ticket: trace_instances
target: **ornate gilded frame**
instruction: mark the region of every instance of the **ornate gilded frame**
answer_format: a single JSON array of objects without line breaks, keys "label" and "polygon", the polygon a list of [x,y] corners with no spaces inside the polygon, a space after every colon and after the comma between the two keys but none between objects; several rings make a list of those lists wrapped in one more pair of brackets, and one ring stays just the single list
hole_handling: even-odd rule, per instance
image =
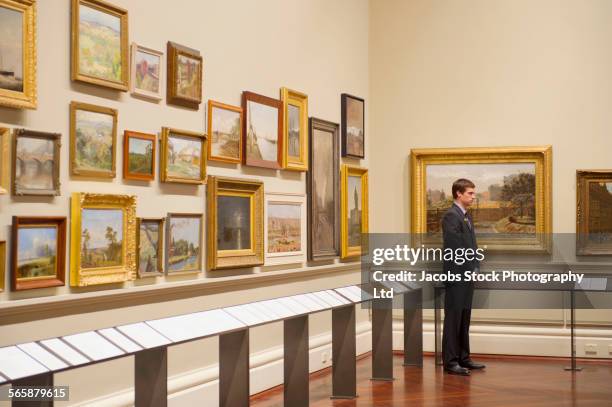
[{"label": "ornate gilded frame", "polygon": [[[70,286],[85,286],[123,282],[135,279],[136,271],[136,218],[135,214],[136,204],[136,197],[127,195],[98,194],[94,193],[73,193],[71,199],[71,251]],[[83,209],[119,209],[123,211],[123,237],[122,264],[118,266],[104,267],[85,269],[81,268],[81,226]]]},{"label": "ornate gilded frame", "polygon": [[[164,255],[165,237],[164,228],[165,218],[137,218],[136,229],[136,269],[139,278],[144,278],[164,275]],[[141,234],[141,223],[158,223],[158,237],[157,260],[157,265],[156,263],[157,270],[153,272],[144,273],[140,271],[140,256]]]},{"label": "ornate gilded frame", "polygon": [[[131,94],[137,96],[157,101],[161,100],[163,98],[162,94],[163,84],[165,79],[164,76],[164,52],[154,50],[137,44],[138,43],[132,43],[131,47],[130,66],[130,90]],[[153,92],[142,89],[136,87],[136,56],[137,52],[140,52],[153,55],[159,58],[159,85],[158,92]]]},{"label": "ornate gilded frame", "polygon": [[[283,104],[283,153],[282,157],[283,169],[298,171],[308,171],[308,157],[309,159],[308,148],[309,144],[308,139],[308,96],[303,93],[283,87],[280,91]],[[299,108],[299,132],[300,156],[289,156],[289,105]]]},{"label": "ornate gilded frame", "polygon": [[[36,195],[41,196],[45,195],[52,196],[56,196],[60,195],[60,158],[61,134],[57,133],[46,133],[21,129],[14,129],[12,156],[12,189],[13,195]],[[31,138],[46,139],[53,142],[53,163],[52,170],[53,188],[49,189],[33,189],[25,188],[20,185],[16,175],[18,155],[17,154],[17,145],[20,138]]]},{"label": "ornate gilded frame", "polygon": [[[208,210],[207,223],[208,238],[207,243],[207,260],[209,270],[257,266],[264,264],[264,229],[263,225],[264,199],[264,185],[260,181],[212,176],[208,185],[207,206]],[[239,250],[217,250],[217,223],[218,219],[217,200],[218,196],[249,196],[251,205],[250,227],[251,231],[251,248]]]},{"label": "ornate gilded frame", "polygon": [[[203,215],[199,213],[168,213],[166,219],[166,229],[165,252],[165,274],[168,276],[173,275],[177,275],[199,273],[202,271],[202,254],[204,249],[203,234]],[[170,257],[169,252],[173,236],[171,228],[173,219],[182,217],[183,218],[194,218],[199,220],[199,247],[200,249],[198,255],[197,267],[194,269],[174,271],[170,271]]]},{"label": "ornate gilded frame", "polygon": [[344,259],[361,255],[365,251],[362,245],[356,246],[349,246],[349,238],[348,221],[349,217],[348,202],[349,198],[348,193],[348,180],[349,176],[358,176],[361,180],[361,188],[362,192],[361,197],[361,234],[367,234],[369,229],[368,184],[368,170],[360,167],[344,164],[341,166],[341,251],[340,258]]},{"label": "ornate gilded frame", "polygon": [[11,162],[10,151],[10,129],[6,128],[0,128],[0,195],[8,193],[10,188],[9,183]]},{"label": "ornate gilded frame", "polygon": [[[155,179],[156,165],[156,149],[157,151],[156,135],[125,130],[124,132],[123,153],[123,178],[125,179],[145,181],[151,181]],[[133,138],[150,141],[152,144],[152,166],[150,174],[136,173],[131,173],[129,170],[129,141]]]},{"label": "ornate gilded frame", "polygon": [[536,232],[534,238],[482,238],[478,240],[480,246],[486,245],[488,250],[503,252],[547,252],[550,248],[550,234],[552,230],[552,146],[544,146],[514,147],[483,147],[412,149],[410,157],[411,179],[411,232],[416,237],[422,238],[423,243],[437,244],[441,243],[441,239],[431,239],[426,236],[427,231],[426,214],[427,207],[426,198],[426,165],[445,164],[468,164],[473,163],[480,164],[535,163],[536,189],[535,195],[536,211]]},{"label": "ornate gilded frame", "polygon": [[577,198],[576,209],[576,255],[612,255],[612,241],[607,244],[602,245],[590,243],[589,240],[590,231],[589,222],[591,207],[589,194],[590,184],[595,183],[612,183],[612,170],[577,170],[576,173],[577,180],[576,181]]},{"label": "ornate gilded frame", "polygon": [[36,0],[0,0],[0,7],[3,7],[21,12],[23,16],[23,89],[21,92],[5,89],[0,89],[0,106],[4,106],[14,108],[21,108],[36,109],[37,105],[37,56],[36,33],[36,9],[37,5]]},{"label": "ornate gilded frame", "polygon": [[[203,133],[199,133],[171,128],[163,126],[161,136],[161,146],[160,169],[160,179],[162,182],[173,183],[200,184],[206,184],[207,180],[206,172],[207,162],[207,135]],[[169,138],[172,136],[177,136],[183,138],[191,138],[201,141],[200,179],[175,177],[168,174],[168,168]]]},{"label": "ornate gilded frame", "polygon": [[[199,51],[170,41],[167,41],[167,103],[181,106],[197,110],[202,100],[203,76],[203,59]],[[177,86],[178,64],[178,59],[180,55],[199,61],[198,76],[198,96],[194,98],[178,94]]]},{"label": "ornate gilded frame", "polygon": [[[116,109],[94,105],[72,101],[70,105],[70,171],[71,175],[80,177],[103,178],[115,178],[116,174],[116,159],[117,129],[118,113]],[[76,110],[81,110],[108,115],[113,117],[112,146],[112,164],[111,171],[103,171],[79,169],[76,164]]]},{"label": "ornate gilded frame", "polygon": [[[72,80],[123,91],[127,91],[129,83],[129,51],[128,14],[127,10],[121,8],[101,0],[72,0],[71,27],[71,78]],[[82,73],[79,70],[79,8],[80,4],[119,18],[121,27],[120,39],[121,55],[121,81],[110,80]]]},{"label": "ornate gilded frame", "polygon": [[[243,128],[243,111],[242,107],[226,104],[212,100],[208,100],[207,129],[209,138],[208,143],[208,160],[231,163],[242,163],[242,154],[243,146],[242,148],[243,138],[242,134]],[[220,155],[216,156],[212,154],[213,122],[213,110],[214,108],[226,110],[238,113],[240,114],[239,138],[238,153],[238,158],[234,158]]]}]

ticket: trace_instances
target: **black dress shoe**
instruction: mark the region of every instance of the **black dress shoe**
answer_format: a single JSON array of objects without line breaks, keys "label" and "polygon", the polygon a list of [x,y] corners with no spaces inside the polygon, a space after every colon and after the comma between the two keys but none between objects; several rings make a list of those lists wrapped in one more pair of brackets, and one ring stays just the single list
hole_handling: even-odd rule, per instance
[{"label": "black dress shoe", "polygon": [[458,365],[453,365],[444,368],[444,371],[450,374],[468,376],[470,375],[470,371],[466,368]]},{"label": "black dress shoe", "polygon": [[484,369],[486,366],[483,364],[476,363],[470,360],[466,362],[464,362],[459,364],[460,366],[471,370],[475,370]]}]

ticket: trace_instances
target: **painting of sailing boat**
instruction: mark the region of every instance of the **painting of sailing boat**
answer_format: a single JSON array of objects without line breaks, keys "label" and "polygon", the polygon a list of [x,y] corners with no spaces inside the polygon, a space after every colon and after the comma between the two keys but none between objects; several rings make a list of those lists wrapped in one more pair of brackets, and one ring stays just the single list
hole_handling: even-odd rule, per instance
[{"label": "painting of sailing boat", "polygon": [[280,168],[282,148],[281,144],[282,126],[282,114],[281,116],[282,103],[280,100],[269,98],[265,96],[254,94],[250,92],[243,92],[243,108],[245,112],[245,121],[244,125],[245,143],[244,149],[245,153],[245,164],[250,165],[271,168]]},{"label": "painting of sailing boat", "polygon": [[23,12],[0,5],[0,89],[2,89],[19,92],[23,92]]}]

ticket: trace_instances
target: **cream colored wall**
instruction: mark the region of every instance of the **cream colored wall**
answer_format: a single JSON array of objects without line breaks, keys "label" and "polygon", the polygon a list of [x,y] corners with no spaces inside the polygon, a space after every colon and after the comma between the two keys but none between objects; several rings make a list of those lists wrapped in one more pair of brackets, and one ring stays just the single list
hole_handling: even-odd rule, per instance
[{"label": "cream colored wall", "polygon": [[[368,4],[366,0],[317,0],[211,1],[174,0],[170,2],[137,0],[111,0],[114,4],[129,10],[129,40],[164,52],[168,40],[200,50],[204,59],[204,97],[239,106],[241,91],[248,90],[278,98],[281,85],[305,92],[309,97],[309,116],[340,122],[340,94],[345,91],[368,99]],[[72,100],[116,108],[119,112],[117,157],[121,157],[123,129],[159,134],[162,125],[196,131],[205,131],[205,103],[196,111],[134,98],[130,95],[70,81],[70,0],[38,1],[38,110],[22,111],[0,108],[0,125],[62,133],[61,166],[62,195],[55,198],[17,198],[0,195],[0,239],[9,239],[12,215],[69,215],[69,195],[73,192],[125,193],[138,196],[137,216],[160,217],[169,212],[205,212],[205,187],[160,184],[157,180],[149,185],[121,180],[121,158],[117,161],[118,177],[111,182],[71,180],[68,176],[69,104]],[[280,278],[263,284],[229,285],[225,294],[220,288],[193,293],[191,298],[179,295],[164,297],[147,296],[119,308],[109,309],[113,304],[92,302],[70,315],[19,323],[20,313],[5,308],[54,299],[96,295],[112,288],[119,294],[150,288],[149,282],[138,281],[121,285],[83,289],[63,287],[13,293],[7,290],[0,297],[0,346],[128,322],[206,309],[260,299],[339,286],[360,281],[356,266],[349,270],[345,267],[326,269],[318,274],[283,276],[283,271],[269,272]],[[58,375],[58,382],[72,385],[71,400],[75,402],[130,387],[133,383],[131,362],[129,358]],[[267,192],[305,193],[305,174],[217,164],[210,162],[208,174],[261,179]],[[171,349],[169,366],[171,375],[197,368],[218,361],[215,339]],[[197,283],[265,272],[258,268],[204,274],[194,277],[159,278],[155,284],[169,287],[190,282]],[[281,344],[282,326],[277,324],[266,328],[256,328],[251,335],[252,350],[257,351]],[[330,330],[331,319],[327,313],[311,318],[312,335]],[[358,320],[366,320],[368,315],[359,309]],[[367,167],[369,160],[367,156],[360,164]],[[56,305],[49,305],[52,315]]]}]

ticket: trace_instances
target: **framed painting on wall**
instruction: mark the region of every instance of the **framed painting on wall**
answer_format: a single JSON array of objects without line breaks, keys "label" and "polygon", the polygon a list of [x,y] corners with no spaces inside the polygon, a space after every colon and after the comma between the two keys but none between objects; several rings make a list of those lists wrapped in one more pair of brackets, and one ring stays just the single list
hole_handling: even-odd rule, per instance
[{"label": "framed painting on wall", "polygon": [[167,227],[166,254],[166,275],[171,275],[187,273],[198,273],[202,271],[202,250],[203,236],[202,214],[168,213],[166,220]]},{"label": "framed painting on wall", "polygon": [[60,164],[60,145],[61,135],[57,133],[47,133],[31,131],[23,129],[14,130],[12,170],[12,189],[14,195],[46,195],[53,196],[60,195],[60,182],[59,178]]},{"label": "framed painting on wall", "polygon": [[194,184],[206,184],[206,164],[207,136],[202,133],[198,133],[164,127],[162,128],[160,173],[162,182],[168,182]]},{"label": "framed painting on wall", "polygon": [[137,218],[137,239],[136,244],[137,250],[137,260],[136,260],[139,279],[140,278],[163,275],[163,254],[164,218]]},{"label": "framed painting on wall", "polygon": [[338,256],[340,251],[340,207],[339,128],[338,124],[315,118],[310,118],[309,127],[309,168],[306,179],[308,206],[308,260],[320,260],[331,259]]},{"label": "framed painting on wall", "polygon": [[612,255],[612,170],[577,170],[577,203],[576,207],[577,215],[576,235],[577,245],[577,255]]},{"label": "framed painting on wall", "polygon": [[341,171],[341,257],[343,259],[351,257],[360,256],[364,250],[362,246],[362,234],[368,233],[368,222],[369,218],[368,209],[368,170],[363,168],[343,164]]},{"label": "framed painting on wall", "polygon": [[10,162],[11,164],[9,148],[10,142],[10,129],[0,127],[0,195],[5,194],[9,192],[9,184]]},{"label": "framed painting on wall", "polygon": [[365,103],[364,99],[344,93],[341,96],[341,110],[342,132],[342,156],[363,159],[365,155]]},{"label": "framed painting on wall", "polygon": [[207,257],[209,270],[257,266],[264,263],[263,221],[264,191],[263,183],[258,181],[211,176],[208,188],[207,202],[208,212],[208,244]]},{"label": "framed painting on wall", "polygon": [[5,288],[6,268],[6,241],[0,241],[0,292],[3,292]]},{"label": "framed painting on wall", "polygon": [[66,231],[66,217],[23,217],[13,216],[12,228],[11,279],[11,287],[13,291],[18,291],[39,288],[61,286],[65,284]]},{"label": "framed painting on wall", "polygon": [[283,126],[282,103],[280,100],[257,94],[252,92],[244,91],[242,94],[242,105],[244,117],[243,124],[243,162],[245,165],[275,169],[282,169],[283,145]]},{"label": "framed painting on wall", "polygon": [[281,99],[283,103],[284,126],[283,133],[283,168],[289,170],[304,171],[308,171],[308,97],[303,93],[283,87],[281,89]]},{"label": "framed painting on wall", "polygon": [[209,138],[208,149],[208,159],[210,160],[234,163],[240,163],[242,160],[242,125],[243,115],[241,107],[233,106],[210,100],[208,102],[208,134]]},{"label": "framed painting on wall", "polygon": [[72,58],[71,69],[72,80],[78,81],[127,92],[129,80],[128,67],[129,63],[128,36],[128,12],[121,8],[101,0],[72,0],[71,54]]},{"label": "framed painting on wall", "polygon": [[202,99],[203,61],[199,51],[168,41],[167,46],[167,102],[173,104],[197,110]]},{"label": "framed painting on wall", "polygon": [[144,47],[132,42],[131,51],[131,74],[130,87],[132,95],[138,96],[158,101],[162,99],[162,85],[164,80],[163,71],[164,60],[163,59],[163,52]]},{"label": "framed painting on wall", "polygon": [[96,178],[114,178],[116,174],[116,158],[117,110],[110,108],[76,102],[71,102],[70,107],[70,171],[73,176],[78,176]]},{"label": "framed painting on wall", "polygon": [[113,283],[117,283],[133,280],[136,274],[136,219],[135,214],[136,200],[135,196],[88,193],[73,193],[71,199],[71,251],[70,286],[84,286]]},{"label": "framed painting on wall", "polygon": [[37,105],[37,92],[36,69],[37,60],[36,31],[36,0],[0,0],[0,106],[35,109]]},{"label": "framed painting on wall", "polygon": [[266,210],[265,231],[265,246],[266,264],[298,263],[305,260],[306,247],[306,235],[305,231],[306,219],[306,215],[305,194],[277,193],[266,193],[265,198]]},{"label": "framed painting on wall", "polygon": [[416,149],[411,150],[411,232],[426,244],[439,245],[442,241],[441,218],[453,201],[451,186],[457,178],[467,178],[476,184],[476,200],[470,208],[479,244],[493,251],[548,251],[550,243],[549,235],[552,231],[551,202],[552,170],[552,148],[548,146],[526,147],[454,148]]},{"label": "framed painting on wall", "polygon": [[141,180],[145,181],[154,180],[155,176],[156,150],[156,136],[153,134],[140,133],[126,130],[124,133],[123,158],[123,179]]}]

